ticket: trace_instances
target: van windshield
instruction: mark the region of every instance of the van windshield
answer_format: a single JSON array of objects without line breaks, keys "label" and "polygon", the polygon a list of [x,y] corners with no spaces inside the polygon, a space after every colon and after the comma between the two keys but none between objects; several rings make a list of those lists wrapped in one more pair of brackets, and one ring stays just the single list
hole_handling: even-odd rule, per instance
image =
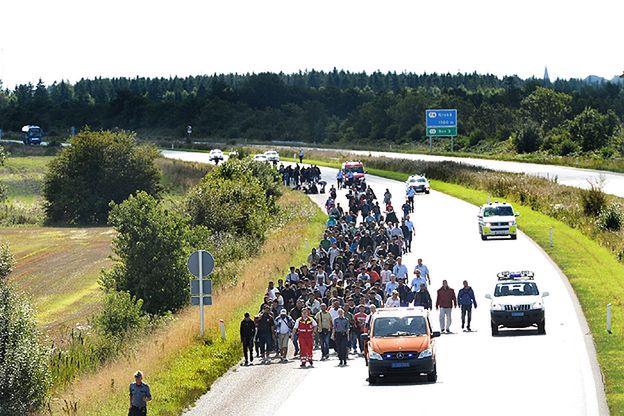
[{"label": "van windshield", "polygon": [[497,284],[494,295],[495,297],[504,296],[534,296],[539,295],[539,291],[536,284],[531,282],[526,282],[524,283],[501,283]]},{"label": "van windshield", "polygon": [[419,336],[427,334],[426,323],[424,316],[408,316],[406,317],[380,317],[374,320],[373,333],[373,337],[387,337],[410,336]]},{"label": "van windshield", "polygon": [[495,207],[486,207],[484,210],[484,217],[501,216],[514,216],[514,214],[513,210],[511,206],[497,206]]},{"label": "van windshield", "polygon": [[344,168],[345,173],[353,172],[351,173],[364,173],[364,170],[362,166],[348,166]]}]

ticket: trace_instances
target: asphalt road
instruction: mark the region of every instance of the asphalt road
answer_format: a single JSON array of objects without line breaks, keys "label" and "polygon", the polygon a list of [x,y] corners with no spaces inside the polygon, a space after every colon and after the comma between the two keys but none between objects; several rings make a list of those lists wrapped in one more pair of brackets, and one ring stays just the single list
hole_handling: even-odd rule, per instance
[{"label": "asphalt road", "polygon": [[[462,280],[467,279],[475,291],[480,306],[473,313],[472,333],[461,332],[459,310],[453,313],[452,333],[437,339],[438,383],[430,384],[424,380],[390,380],[371,387],[366,381],[367,373],[363,359],[353,356],[347,368],[338,368],[336,356],[325,362],[317,362],[314,369],[299,369],[296,362],[233,369],[215,383],[186,415],[318,415],[320,407],[334,414],[383,414],[401,411],[428,414],[533,415],[595,415],[608,414],[601,380],[588,330],[569,285],[544,252],[521,232],[516,242],[506,239],[481,241],[477,232],[477,207],[432,190],[430,195],[417,195],[413,219],[416,231],[413,252],[404,257],[411,272],[419,256],[431,270],[433,291],[440,287],[442,279],[447,279],[451,287],[459,290]],[[547,335],[537,335],[536,329],[502,330],[499,337],[491,337],[489,325],[489,302],[483,295],[492,292],[499,270],[534,270],[540,290],[551,292],[546,299]],[[367,180],[380,199],[386,187],[393,193],[393,206],[401,206],[405,184],[368,175]],[[198,153],[170,152],[166,156],[201,161]],[[322,168],[324,178],[332,184],[336,170]],[[322,207],[327,194],[311,196]],[[434,329],[438,326],[438,314],[434,311],[431,316]],[[341,191],[342,205],[347,206]]]},{"label": "asphalt road", "polygon": [[[350,153],[357,156],[368,156],[430,161],[451,161],[479,166],[498,171],[521,173],[525,173],[530,175],[551,178],[556,177],[559,183],[580,188],[589,188],[589,182],[604,179],[604,191],[624,198],[624,174],[619,173],[586,169],[552,165],[504,161],[484,159],[420,154],[412,154],[389,152],[348,150],[344,149],[337,150],[333,149],[311,148],[310,150],[346,153]],[[290,148],[285,154],[292,154],[295,148]],[[286,149],[278,146],[279,149]]]}]

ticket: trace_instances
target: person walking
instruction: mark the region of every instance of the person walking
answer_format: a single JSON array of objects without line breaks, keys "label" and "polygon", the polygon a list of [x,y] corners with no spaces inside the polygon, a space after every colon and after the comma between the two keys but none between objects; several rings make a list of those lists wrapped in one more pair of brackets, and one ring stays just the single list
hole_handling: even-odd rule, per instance
[{"label": "person walking", "polygon": [[347,345],[349,337],[349,328],[350,324],[348,319],[344,315],[344,311],[341,307],[338,311],[338,317],[334,319],[333,324],[333,336],[336,344],[338,355],[340,361],[339,366],[347,366]]},{"label": "person walking", "polygon": [[327,305],[323,302],[321,305],[321,310],[316,314],[315,319],[318,325],[319,337],[321,349],[321,355],[322,353],[321,361],[327,360],[329,357],[330,342],[330,338],[332,334],[333,324],[331,315],[327,309]]},{"label": "person walking", "polygon": [[254,321],[250,317],[250,315],[247,311],[244,315],[244,319],[241,321],[240,328],[240,337],[243,348],[245,361],[244,365],[247,366],[253,361],[253,343],[256,333],[256,327]]},{"label": "person walking", "polygon": [[462,329],[463,331],[466,323],[466,331],[470,332],[471,330],[470,326],[471,322],[472,308],[473,304],[475,309],[477,308],[477,304],[473,289],[469,286],[467,281],[465,279],[463,282],[463,288],[459,290],[457,297],[457,304],[461,307],[461,311]]},{"label": "person walking", "polygon": [[261,314],[256,319],[257,336],[259,344],[260,355],[262,358],[262,364],[270,364],[269,354],[272,349],[272,343],[274,335],[274,318],[270,311],[270,306],[265,305]]},{"label": "person walking", "polygon": [[298,155],[299,159],[299,163],[302,164],[303,159],[304,155],[304,153],[303,149],[300,149]]},{"label": "person walking", "polygon": [[432,307],[432,300],[428,290],[425,284],[421,282],[420,290],[414,294],[414,307],[422,307],[425,309],[430,310]]},{"label": "person walking", "polygon": [[136,371],[134,375],[135,381],[129,385],[129,390],[130,406],[128,416],[143,416],[147,415],[147,402],[151,401],[152,397],[149,385],[143,382],[143,373],[140,371]]},{"label": "person walking", "polygon": [[422,258],[418,258],[417,261],[417,265],[415,266],[415,270],[420,270],[420,275],[427,280],[427,281],[429,285],[431,284],[430,273],[430,272],[427,266],[422,263]]},{"label": "person walking", "polygon": [[280,314],[275,320],[275,324],[277,337],[277,342],[279,350],[280,358],[280,362],[288,362],[287,357],[288,348],[288,344],[295,322],[287,313],[286,309],[281,309]]},{"label": "person walking", "polygon": [[441,333],[451,333],[450,328],[452,320],[452,308],[457,307],[457,303],[454,290],[448,286],[447,280],[443,280],[442,287],[437,291],[436,308],[440,310],[439,316]]},{"label": "person walking", "polygon": [[317,324],[315,320],[311,318],[309,309],[307,307],[302,309],[302,316],[296,322],[294,328],[298,336],[300,351],[301,367],[306,369],[306,363],[310,363],[310,367],[313,367],[313,335],[317,328]]},{"label": "person walking", "polygon": [[399,294],[397,290],[393,290],[390,297],[386,300],[384,307],[387,308],[396,308],[401,306],[400,303]]}]

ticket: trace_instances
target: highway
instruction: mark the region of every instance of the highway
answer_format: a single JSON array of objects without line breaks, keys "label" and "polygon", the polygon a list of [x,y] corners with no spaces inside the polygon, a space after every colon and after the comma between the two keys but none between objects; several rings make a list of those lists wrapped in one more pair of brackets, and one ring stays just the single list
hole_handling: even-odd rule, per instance
[{"label": "highway", "polygon": [[[381,157],[439,162],[440,161],[451,161],[478,166],[498,171],[518,173],[524,173],[535,176],[551,178],[557,177],[558,183],[585,189],[589,187],[589,182],[604,178],[604,192],[619,196],[624,198],[624,174],[612,172],[553,165],[517,162],[472,158],[418,154],[372,151],[366,151],[338,149],[309,148],[310,150],[319,151],[336,152],[364,157]],[[288,149],[287,154],[292,154],[295,148],[287,148],[276,146],[276,149]]]},{"label": "highway", "polygon": [[[404,257],[411,273],[418,256],[431,270],[433,293],[445,278],[457,292],[466,278],[475,291],[480,306],[473,313],[472,333],[461,332],[459,310],[454,310],[452,332],[437,339],[438,383],[430,384],[423,380],[388,380],[372,387],[366,382],[367,372],[363,359],[352,356],[347,368],[339,368],[336,356],[325,362],[316,362],[314,369],[300,369],[296,360],[286,364],[234,368],[216,382],[186,415],[318,415],[322,409],[333,414],[379,414],[401,412],[433,414],[528,415],[604,415],[608,412],[590,335],[575,298],[565,278],[542,250],[521,232],[516,241],[506,239],[481,241],[477,232],[477,207],[433,190],[430,195],[418,195],[413,216],[416,232],[413,252]],[[489,322],[489,302],[483,295],[492,292],[499,270],[534,270],[540,290],[551,292],[546,299],[546,335],[537,335],[536,329],[502,330],[500,337],[491,337]],[[401,206],[405,184],[368,175],[367,181],[380,199],[387,187],[393,195],[393,206]],[[187,160],[203,161],[201,153],[175,152],[167,151],[164,156]],[[322,169],[323,179],[334,184],[335,169]],[[327,194],[310,196],[323,207]],[[431,318],[434,329],[438,326],[438,313],[433,310]],[[342,191],[339,196],[341,205],[348,206]]]}]

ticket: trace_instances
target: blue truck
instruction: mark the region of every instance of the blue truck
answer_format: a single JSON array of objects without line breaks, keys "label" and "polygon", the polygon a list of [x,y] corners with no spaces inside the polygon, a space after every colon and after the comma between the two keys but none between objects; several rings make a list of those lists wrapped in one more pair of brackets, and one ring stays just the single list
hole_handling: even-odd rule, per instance
[{"label": "blue truck", "polygon": [[41,144],[43,136],[43,130],[39,126],[33,125],[27,125],[22,127],[23,138],[22,139],[24,144],[28,145],[29,144]]}]

